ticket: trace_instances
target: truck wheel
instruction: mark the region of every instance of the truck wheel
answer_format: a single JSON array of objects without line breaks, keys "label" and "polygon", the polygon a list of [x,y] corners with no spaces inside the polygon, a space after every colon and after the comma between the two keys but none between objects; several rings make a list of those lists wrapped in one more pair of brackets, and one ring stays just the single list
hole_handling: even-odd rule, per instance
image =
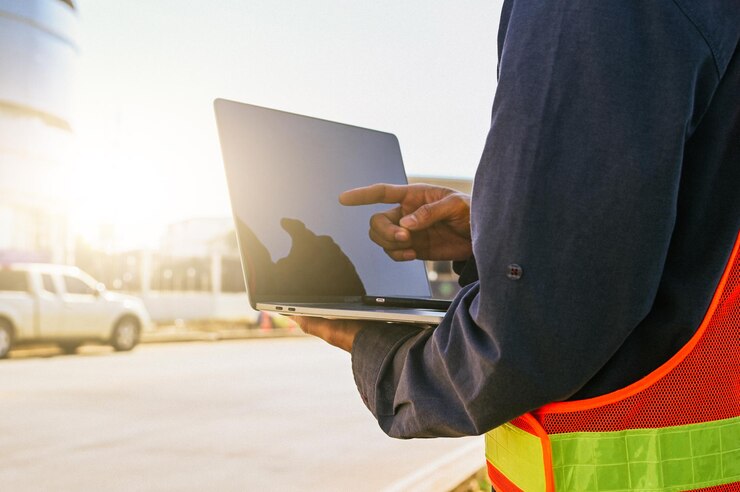
[{"label": "truck wheel", "polygon": [[128,351],[132,349],[138,344],[139,338],[139,324],[138,320],[130,316],[127,316],[118,321],[113,330],[110,342],[113,347],[116,351]]},{"label": "truck wheel", "polygon": [[13,338],[12,326],[5,320],[0,319],[0,359],[7,358],[10,350],[12,346]]},{"label": "truck wheel", "polygon": [[64,342],[58,344],[59,348],[61,349],[64,354],[70,355],[75,354],[77,350],[80,345],[79,343],[71,342]]}]

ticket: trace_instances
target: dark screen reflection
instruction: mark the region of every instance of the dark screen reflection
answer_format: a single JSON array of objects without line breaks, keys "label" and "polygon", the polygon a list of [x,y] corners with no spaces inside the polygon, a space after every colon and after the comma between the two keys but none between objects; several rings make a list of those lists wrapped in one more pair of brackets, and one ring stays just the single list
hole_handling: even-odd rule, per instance
[{"label": "dark screen reflection", "polygon": [[260,295],[275,293],[292,296],[358,296],[365,295],[366,291],[354,265],[332,238],[326,235],[318,236],[306,227],[304,223],[297,219],[283,218],[280,221],[281,228],[291,237],[291,247],[287,256],[273,263],[268,251],[252,230],[237,218],[239,239],[249,252],[246,259],[250,284],[250,292]]}]

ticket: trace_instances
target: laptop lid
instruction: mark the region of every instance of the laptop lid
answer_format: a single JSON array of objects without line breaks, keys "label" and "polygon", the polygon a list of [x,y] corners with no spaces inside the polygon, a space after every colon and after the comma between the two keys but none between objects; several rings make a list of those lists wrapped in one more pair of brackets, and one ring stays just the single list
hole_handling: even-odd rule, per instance
[{"label": "laptop lid", "polygon": [[370,216],[393,206],[383,204],[348,208],[339,204],[338,195],[345,190],[381,182],[405,185],[407,181],[397,138],[392,134],[217,98],[214,103],[227,180],[250,303],[254,306],[266,302],[342,302],[357,301],[365,294],[425,298],[432,295],[423,261],[395,262],[368,238]]}]

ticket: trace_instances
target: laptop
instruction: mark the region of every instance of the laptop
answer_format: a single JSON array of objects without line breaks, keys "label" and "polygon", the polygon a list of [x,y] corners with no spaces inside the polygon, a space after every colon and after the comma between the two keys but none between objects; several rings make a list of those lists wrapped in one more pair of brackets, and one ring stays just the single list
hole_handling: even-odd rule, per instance
[{"label": "laptop", "polygon": [[214,103],[217,124],[239,247],[250,304],[257,310],[328,318],[374,320],[409,323],[436,324],[442,319],[450,302],[433,300],[424,261],[396,262],[367,237],[371,215],[392,207],[385,204],[351,207],[339,205],[338,197],[342,191],[378,183],[407,184],[398,139],[392,134],[217,98]]}]

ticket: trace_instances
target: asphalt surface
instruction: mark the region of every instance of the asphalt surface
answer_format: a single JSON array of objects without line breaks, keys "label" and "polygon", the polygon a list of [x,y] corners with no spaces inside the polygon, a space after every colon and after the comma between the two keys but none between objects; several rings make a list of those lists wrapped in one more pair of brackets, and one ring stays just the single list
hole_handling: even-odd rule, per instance
[{"label": "asphalt surface", "polygon": [[376,491],[391,487],[406,489],[424,476],[424,467],[476,445],[476,438],[397,441],[385,436],[358,396],[351,376],[349,355],[310,338],[143,345],[129,353],[114,353],[106,348],[83,349],[79,355],[63,356],[52,353],[14,352],[13,359],[0,362],[0,483],[3,490],[24,491],[196,491],[209,490],[228,491],[296,490],[309,491]]}]

